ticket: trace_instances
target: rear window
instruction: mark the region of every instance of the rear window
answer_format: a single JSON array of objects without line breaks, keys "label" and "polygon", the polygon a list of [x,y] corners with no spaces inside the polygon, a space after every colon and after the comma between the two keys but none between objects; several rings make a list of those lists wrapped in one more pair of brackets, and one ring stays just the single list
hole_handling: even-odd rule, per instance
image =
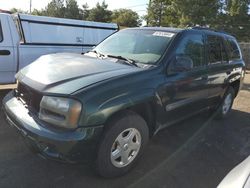
[{"label": "rear window", "polygon": [[229,58],[230,61],[234,60],[238,60],[241,59],[240,51],[238,45],[237,45],[235,40],[233,39],[227,39],[227,44],[228,48]]},{"label": "rear window", "polygon": [[224,63],[228,62],[228,58],[225,47],[223,43],[223,42],[222,38],[217,36],[209,35],[207,39],[208,43],[208,56],[210,64],[215,64]]},{"label": "rear window", "polygon": [[3,40],[3,35],[2,31],[1,22],[0,23],[0,42],[4,41]]}]

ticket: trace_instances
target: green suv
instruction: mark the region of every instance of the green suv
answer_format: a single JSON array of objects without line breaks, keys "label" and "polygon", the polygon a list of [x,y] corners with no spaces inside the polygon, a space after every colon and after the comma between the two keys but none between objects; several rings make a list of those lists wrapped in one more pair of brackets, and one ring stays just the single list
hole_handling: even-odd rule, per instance
[{"label": "green suv", "polygon": [[207,109],[217,109],[219,117],[226,117],[230,111],[233,101],[241,87],[245,71],[245,67],[240,50],[235,38],[227,34],[202,28],[179,29],[169,28],[145,28],[123,29],[106,39],[92,50],[82,55],[65,53],[42,56],[33,63],[19,71],[16,76],[19,86],[4,98],[3,103],[7,121],[19,131],[32,149],[45,157],[61,161],[73,162],[94,160],[99,174],[106,177],[112,177],[122,175],[134,166],[139,159],[150,137],[161,129]]}]

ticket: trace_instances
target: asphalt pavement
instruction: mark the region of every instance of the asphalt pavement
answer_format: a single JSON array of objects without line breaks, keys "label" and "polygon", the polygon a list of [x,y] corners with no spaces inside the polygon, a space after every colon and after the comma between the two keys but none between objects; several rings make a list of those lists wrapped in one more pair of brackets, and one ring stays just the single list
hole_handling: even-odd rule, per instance
[{"label": "asphalt pavement", "polygon": [[[0,112],[0,188],[27,188],[31,187],[42,188],[58,187],[62,188],[67,187],[73,188],[77,187],[92,188],[140,187],[147,188],[212,188],[216,187],[226,174],[236,165],[246,158],[250,153],[250,74],[247,73],[244,87],[237,97],[230,115],[226,120],[215,120],[213,115],[206,112],[193,117],[181,123],[176,124],[161,131],[151,139],[144,154],[139,163],[133,170],[123,177],[108,179],[102,178],[96,175],[92,164],[65,164],[43,159],[29,151],[19,134],[10,126],[5,122],[2,110]],[[6,92],[0,90],[0,101]]]}]

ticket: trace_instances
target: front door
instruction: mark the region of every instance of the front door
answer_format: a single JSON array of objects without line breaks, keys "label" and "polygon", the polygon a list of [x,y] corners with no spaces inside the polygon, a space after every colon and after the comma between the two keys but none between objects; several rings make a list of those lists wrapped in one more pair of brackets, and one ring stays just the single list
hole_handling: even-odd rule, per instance
[{"label": "front door", "polygon": [[7,17],[0,17],[0,84],[13,83],[15,82],[15,78],[14,78],[16,71],[16,65],[14,57],[15,57],[14,53],[14,49],[13,42],[11,36],[11,32],[9,28],[9,24],[6,18]]},{"label": "front door", "polygon": [[207,102],[208,92],[207,87],[208,81],[207,68],[205,56],[205,48],[203,34],[201,33],[189,33],[182,37],[179,44],[176,49],[174,57],[170,64],[168,68],[168,74],[166,77],[166,82],[164,92],[161,97],[165,113],[164,118],[165,122],[164,126],[170,124],[185,118],[207,107]]}]

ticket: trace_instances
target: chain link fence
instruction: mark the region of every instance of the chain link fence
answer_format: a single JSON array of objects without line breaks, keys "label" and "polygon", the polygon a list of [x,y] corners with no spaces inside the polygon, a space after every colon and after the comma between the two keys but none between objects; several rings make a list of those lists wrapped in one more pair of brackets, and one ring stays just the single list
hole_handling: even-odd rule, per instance
[{"label": "chain link fence", "polygon": [[239,43],[242,53],[244,61],[245,61],[247,69],[250,69],[250,43],[245,43],[241,42],[243,43]]}]

